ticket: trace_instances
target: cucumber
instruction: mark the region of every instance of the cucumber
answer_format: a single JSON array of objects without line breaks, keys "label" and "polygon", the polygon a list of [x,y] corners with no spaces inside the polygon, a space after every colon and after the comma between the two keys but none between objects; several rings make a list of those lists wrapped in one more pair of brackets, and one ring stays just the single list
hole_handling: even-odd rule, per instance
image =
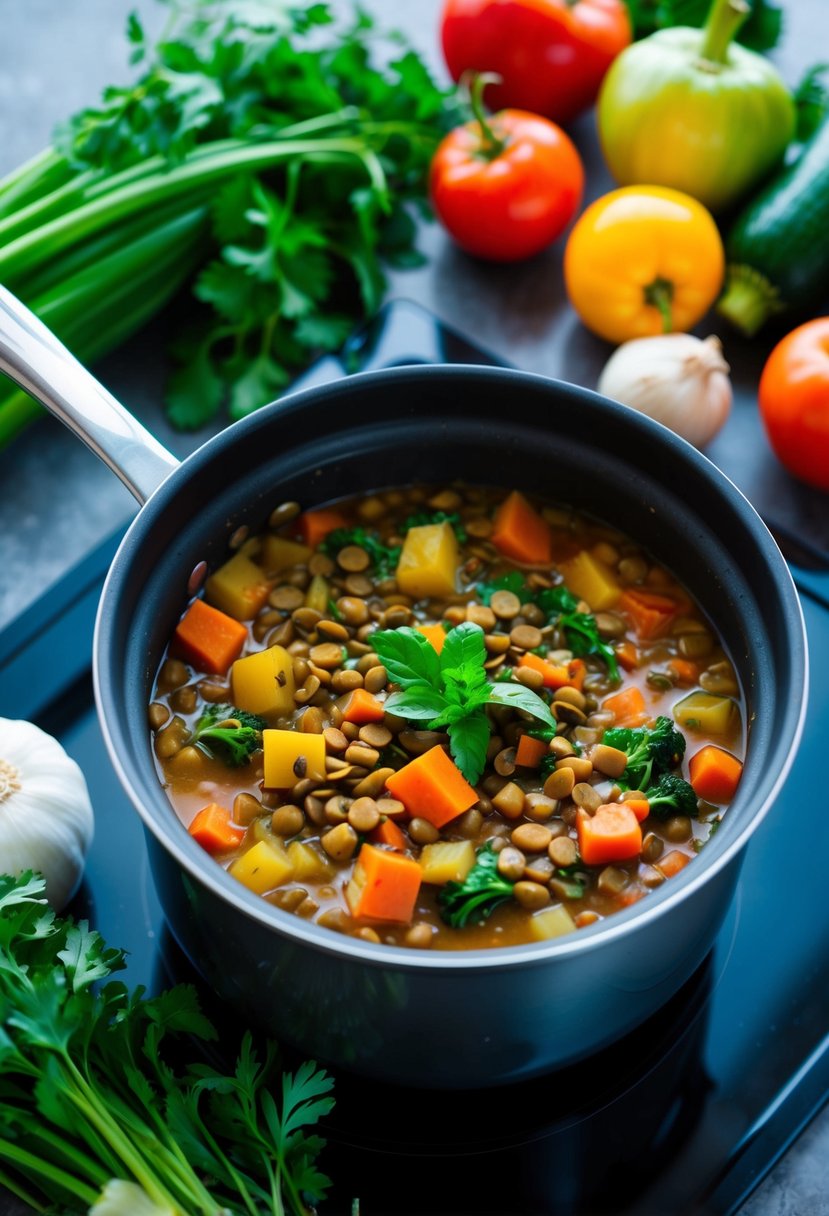
[{"label": "cucumber", "polygon": [[715,310],[745,334],[752,337],[772,315],[791,309],[799,310],[823,302],[829,294],[829,114],[793,164],[776,174],[739,214],[726,240],[727,273],[725,290]]}]

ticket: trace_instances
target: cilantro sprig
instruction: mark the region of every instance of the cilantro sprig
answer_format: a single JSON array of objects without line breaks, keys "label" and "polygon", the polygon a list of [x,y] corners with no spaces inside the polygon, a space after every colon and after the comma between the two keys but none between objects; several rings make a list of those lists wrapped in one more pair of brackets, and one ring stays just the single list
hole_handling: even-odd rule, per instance
[{"label": "cilantro sprig", "polygon": [[0,877],[0,1178],[5,1186],[36,1211],[87,1212],[103,1193],[123,1211],[137,1211],[152,1202],[161,1211],[201,1214],[224,1212],[231,1216],[309,1216],[330,1185],[315,1163],[325,1142],[308,1131],[333,1108],[331,1077],[308,1061],[292,1073],[280,1073],[275,1044],[256,1050],[251,1034],[244,1034],[235,1064],[225,1073],[202,1061],[180,1065],[182,1043],[189,1041],[195,1051],[220,1037],[199,1006],[193,987],[180,984],[151,999],[110,977],[125,965],[123,951],[110,948],[86,923],[55,915],[46,903],[44,879],[27,872],[18,878]]},{"label": "cilantro sprig", "polygon": [[529,714],[555,729],[555,721],[546,703],[533,691],[518,682],[493,683],[489,681],[485,667],[486,654],[483,629],[470,622],[464,622],[448,633],[439,657],[429,641],[415,629],[407,627],[373,633],[371,641],[393,684],[398,685],[401,691],[393,693],[386,702],[388,712],[413,721],[424,722],[429,729],[446,730],[449,736],[450,751],[459,769],[470,783],[474,784],[483,772],[491,729],[485,706],[490,703],[506,705]]}]

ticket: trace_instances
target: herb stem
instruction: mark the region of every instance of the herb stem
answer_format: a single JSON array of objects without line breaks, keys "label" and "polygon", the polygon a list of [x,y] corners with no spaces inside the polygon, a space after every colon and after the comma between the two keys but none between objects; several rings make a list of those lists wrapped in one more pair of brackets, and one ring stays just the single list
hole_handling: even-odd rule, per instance
[{"label": "herb stem", "polygon": [[20,1146],[0,1138],[0,1157],[15,1165],[28,1177],[33,1175],[41,1177],[71,1194],[89,1207],[98,1199],[98,1192],[63,1169],[44,1160]]}]

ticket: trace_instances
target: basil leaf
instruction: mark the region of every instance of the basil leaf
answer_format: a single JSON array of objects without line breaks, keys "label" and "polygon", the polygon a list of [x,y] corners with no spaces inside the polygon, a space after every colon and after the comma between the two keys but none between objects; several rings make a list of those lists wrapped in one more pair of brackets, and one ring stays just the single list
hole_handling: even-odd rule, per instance
[{"label": "basil leaf", "polygon": [[397,716],[413,720],[430,721],[446,710],[446,701],[438,691],[425,684],[418,684],[407,687],[404,691],[392,694],[386,701],[384,708],[388,712]]},{"label": "basil leaf", "polygon": [[490,724],[484,709],[477,709],[452,725],[450,731],[450,749],[453,759],[467,781],[474,785],[482,774],[486,760],[486,754],[491,734]]},{"label": "basil leaf", "polygon": [[483,666],[486,655],[483,628],[471,622],[463,622],[447,634],[440,656],[440,671],[444,677],[451,672],[453,678],[474,683],[486,678]]},{"label": "basil leaf", "polygon": [[545,701],[532,690],[518,682],[503,682],[490,686],[489,695],[490,701],[523,711],[542,721],[547,725],[555,729],[556,723]]},{"label": "basil leaf", "polygon": [[371,643],[387,672],[390,681],[405,688],[415,684],[426,684],[438,689],[440,685],[440,660],[434,648],[424,635],[407,625],[393,630],[378,631],[371,635]]}]

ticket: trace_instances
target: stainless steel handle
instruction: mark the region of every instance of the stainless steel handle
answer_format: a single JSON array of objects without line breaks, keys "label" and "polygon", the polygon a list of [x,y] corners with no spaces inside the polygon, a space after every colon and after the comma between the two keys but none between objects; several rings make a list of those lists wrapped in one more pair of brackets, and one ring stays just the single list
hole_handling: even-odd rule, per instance
[{"label": "stainless steel handle", "polygon": [[113,470],[141,505],[178,465],[177,459],[119,403],[32,312],[7,290],[0,285],[0,369],[66,425],[106,464]]}]

